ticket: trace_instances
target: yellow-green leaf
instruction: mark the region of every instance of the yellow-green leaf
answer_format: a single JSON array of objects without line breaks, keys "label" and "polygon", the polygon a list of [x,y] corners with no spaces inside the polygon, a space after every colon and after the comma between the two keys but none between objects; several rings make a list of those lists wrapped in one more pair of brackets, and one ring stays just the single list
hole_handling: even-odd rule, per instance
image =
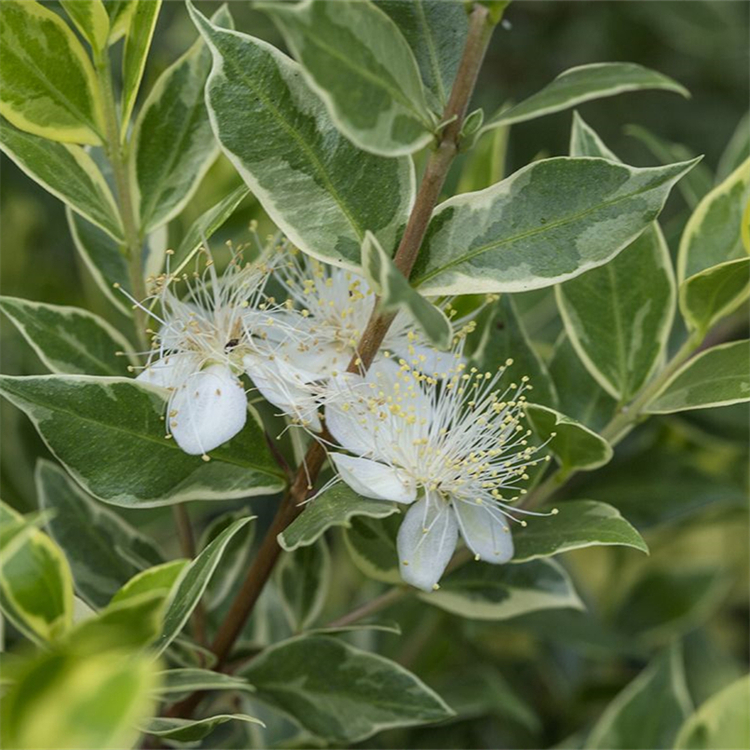
[{"label": "yellow-green leaf", "polygon": [[103,116],[98,84],[93,67],[85,51],[72,31],[57,14],[34,0],[3,0],[0,10],[0,113],[20,129],[56,141],[96,145],[101,143]]},{"label": "yellow-green leaf", "polygon": [[130,24],[127,33],[123,55],[123,90],[121,119],[123,132],[125,132],[138,93],[161,4],[161,0],[137,0],[130,16]]},{"label": "yellow-green leaf", "polygon": [[[0,569],[0,604],[5,615],[27,635],[46,641],[62,634],[71,626],[73,615],[73,580],[69,565],[58,546],[45,534],[37,529],[29,528],[16,535],[4,546]],[[24,520],[22,516],[5,504],[0,502],[0,523],[4,526]]]},{"label": "yellow-green leaf", "polygon": [[680,243],[677,262],[678,278],[680,282],[714,265],[747,256],[747,250],[743,245],[742,234],[748,232],[748,207],[750,200],[750,158],[744,162],[720,184],[704,197],[690,218],[683,232]]},{"label": "yellow-green leaf", "polygon": [[750,296],[750,257],[744,257],[715,265],[688,278],[681,284],[679,297],[681,311],[689,327],[703,333],[707,332],[716,322],[732,312]]},{"label": "yellow-green leaf", "polygon": [[61,4],[75,25],[97,53],[106,46],[110,30],[110,21],[102,0],[61,0]]}]

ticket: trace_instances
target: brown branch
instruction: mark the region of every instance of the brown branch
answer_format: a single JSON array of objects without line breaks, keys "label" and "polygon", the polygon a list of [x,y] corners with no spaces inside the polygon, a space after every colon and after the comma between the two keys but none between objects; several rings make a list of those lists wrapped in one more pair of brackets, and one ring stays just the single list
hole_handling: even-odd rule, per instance
[{"label": "brown branch", "polygon": [[[458,151],[459,140],[464,118],[493,29],[487,8],[477,3],[470,14],[468,35],[459,67],[443,117],[443,122],[447,123],[438,136],[438,142],[429,160],[404,232],[394,257],[395,266],[408,278],[416,260],[431,216],[451,165]],[[309,448],[291,486],[279,505],[276,515],[247,574],[244,582],[222,624],[211,647],[218,660],[216,669],[221,669],[252,611],[281,553],[277,538],[302,511],[326,457],[325,450],[319,442],[314,442]],[[349,372],[361,372],[369,367],[378,351],[395,315],[379,313],[377,302],[355,354],[348,367]],[[170,716],[189,716],[200,699],[200,694],[195,694],[171,709]],[[330,441],[330,435],[324,434],[323,438]],[[387,600],[396,596],[390,593]]]}]

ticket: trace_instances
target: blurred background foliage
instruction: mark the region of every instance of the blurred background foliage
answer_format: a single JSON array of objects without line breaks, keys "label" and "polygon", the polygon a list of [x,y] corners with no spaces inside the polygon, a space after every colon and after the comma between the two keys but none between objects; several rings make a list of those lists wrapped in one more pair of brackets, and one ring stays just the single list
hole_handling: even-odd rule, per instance
[{"label": "blurred background foliage", "polygon": [[[608,704],[665,646],[678,643],[684,657],[686,681],[692,702],[697,706],[748,670],[748,546],[747,473],[748,411],[743,405],[650,420],[619,446],[611,465],[571,481],[566,496],[598,499],[615,505],[645,536],[652,552],[649,558],[631,549],[598,547],[569,554],[565,559],[588,610],[549,610],[499,623],[465,620],[408,599],[387,614],[401,623],[403,634],[359,633],[358,642],[411,668],[458,710],[459,716],[447,726],[387,731],[362,744],[367,747],[579,747]],[[571,66],[598,61],[634,61],[673,77],[692,91],[691,100],[657,91],[629,94],[582,105],[581,114],[624,161],[642,167],[660,162],[647,133],[690,154],[705,154],[704,173],[711,182],[726,146],[746,112],[748,100],[748,3],[714,0],[589,2],[516,0],[494,38],[479,84],[476,103],[492,113],[501,102],[519,101]],[[95,286],[72,245],[62,205],[3,157],[1,179],[2,294],[90,308],[121,328],[127,322]],[[572,113],[564,112],[513,127],[507,143],[491,143],[492,135],[454,169],[446,192],[480,188],[500,177],[504,154],[505,175],[537,157],[566,154]],[[3,400],[1,480],[4,500],[24,513],[36,507],[33,472],[37,457],[49,455],[28,420]],[[196,36],[182,2],[165,2],[147,67],[144,92]],[[340,534],[331,538],[334,579],[324,614],[333,617],[381,590],[352,567]],[[561,329],[552,290],[515,296],[527,330],[540,354],[548,360]],[[170,226],[170,241],[176,242],[195,218],[240,182],[223,157],[214,165],[187,209]],[[2,371],[11,374],[43,373],[44,369],[9,321],[1,320]],[[247,242],[249,221],[258,219],[261,236],[274,229],[251,196],[211,242]],[[272,631],[274,642],[290,632],[269,589],[246,637],[257,645]],[[171,512],[166,508],[122,513],[157,537],[168,553],[178,554]],[[237,27],[284,47],[271,21],[240,1],[231,3]],[[691,206],[676,190],[661,219],[673,253]],[[266,720],[270,729],[255,742],[266,747],[294,734],[293,726],[255,705],[243,709]],[[212,746],[244,747],[258,728],[232,725],[212,735]],[[712,334],[714,341],[747,334],[746,306]],[[200,529],[222,512],[245,503],[191,504]],[[273,512],[266,500],[252,503],[262,528]],[[578,388],[586,386],[587,374],[582,369],[570,375]],[[207,13],[217,4],[205,0],[197,6]]]}]

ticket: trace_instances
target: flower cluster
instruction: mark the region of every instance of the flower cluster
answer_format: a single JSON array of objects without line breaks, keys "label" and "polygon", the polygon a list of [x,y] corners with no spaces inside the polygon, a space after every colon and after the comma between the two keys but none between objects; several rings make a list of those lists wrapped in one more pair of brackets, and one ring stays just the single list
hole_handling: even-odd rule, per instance
[{"label": "flower cluster", "polygon": [[[167,432],[185,452],[204,456],[237,434],[245,424],[249,400],[242,379],[294,421],[322,440],[323,421],[340,448],[328,454],[337,478],[365,497],[410,505],[397,537],[403,580],[428,591],[437,586],[461,536],[476,558],[493,563],[508,562],[514,553],[509,521],[518,521],[513,503],[523,492],[528,468],[544,459],[528,442],[530,431],[523,426],[526,382],[502,384],[505,367],[492,374],[468,367],[462,354],[462,334],[451,352],[438,352],[422,339],[405,313],[398,313],[369,372],[349,373],[350,363],[359,364],[357,346],[377,300],[365,279],[349,270],[328,267],[301,254],[283,242],[254,263],[246,263],[238,252],[221,275],[208,254],[203,271],[179,275],[168,272],[154,280],[153,295],[140,306],[159,322],[148,361],[138,380],[168,389]],[[288,297],[279,304],[268,290],[275,287]],[[472,323],[456,320],[455,330],[465,333]]]}]

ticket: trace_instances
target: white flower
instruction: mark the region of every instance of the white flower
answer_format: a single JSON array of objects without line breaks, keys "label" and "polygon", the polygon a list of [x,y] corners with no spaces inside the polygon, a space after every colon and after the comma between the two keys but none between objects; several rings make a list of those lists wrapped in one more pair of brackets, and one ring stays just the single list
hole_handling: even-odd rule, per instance
[{"label": "white flower", "polygon": [[[299,376],[293,367],[273,357],[281,337],[294,333],[286,312],[282,313],[264,294],[269,268],[261,264],[243,264],[240,255],[235,255],[222,276],[218,275],[210,257],[203,274],[175,276],[168,272],[157,279],[153,299],[161,303],[159,316],[143,304],[143,308],[162,325],[154,336],[154,346],[147,365],[137,380],[166,388],[170,391],[167,409],[168,431],[185,453],[207,457],[207,453],[233,437],[243,428],[247,417],[247,397],[239,376],[246,371],[266,398],[282,408],[287,408],[289,384]],[[179,298],[172,289],[179,280],[187,283],[186,293]]]},{"label": "white flower", "polygon": [[[351,271],[326,265],[293,249],[287,252],[276,267],[275,277],[285,288],[294,307],[302,312],[302,321],[297,321],[307,335],[294,345],[288,344],[286,354],[299,368],[316,373],[324,378],[345,370],[356,353],[360,341],[374,308],[376,296],[364,278]],[[443,372],[456,364],[454,353],[439,352],[427,341],[406,312],[401,311],[396,315],[381,346],[381,352],[393,352],[424,372]],[[453,325],[457,330],[467,319],[462,319]]]},{"label": "white flower", "polygon": [[343,448],[356,455],[329,454],[342,480],[362,496],[411,504],[399,531],[397,543],[402,578],[414,586],[429,591],[436,587],[457,545],[459,532],[476,558],[492,563],[505,563],[513,557],[513,545],[508,520],[515,520],[512,503],[521,494],[528,467],[549,457],[533,458],[539,449],[526,444],[530,431],[522,427],[525,381],[498,388],[504,369],[494,374],[469,371],[459,362],[443,381],[420,373],[403,361],[400,367],[386,362],[370,371],[365,378],[347,373],[332,380],[326,414],[327,427]]}]

